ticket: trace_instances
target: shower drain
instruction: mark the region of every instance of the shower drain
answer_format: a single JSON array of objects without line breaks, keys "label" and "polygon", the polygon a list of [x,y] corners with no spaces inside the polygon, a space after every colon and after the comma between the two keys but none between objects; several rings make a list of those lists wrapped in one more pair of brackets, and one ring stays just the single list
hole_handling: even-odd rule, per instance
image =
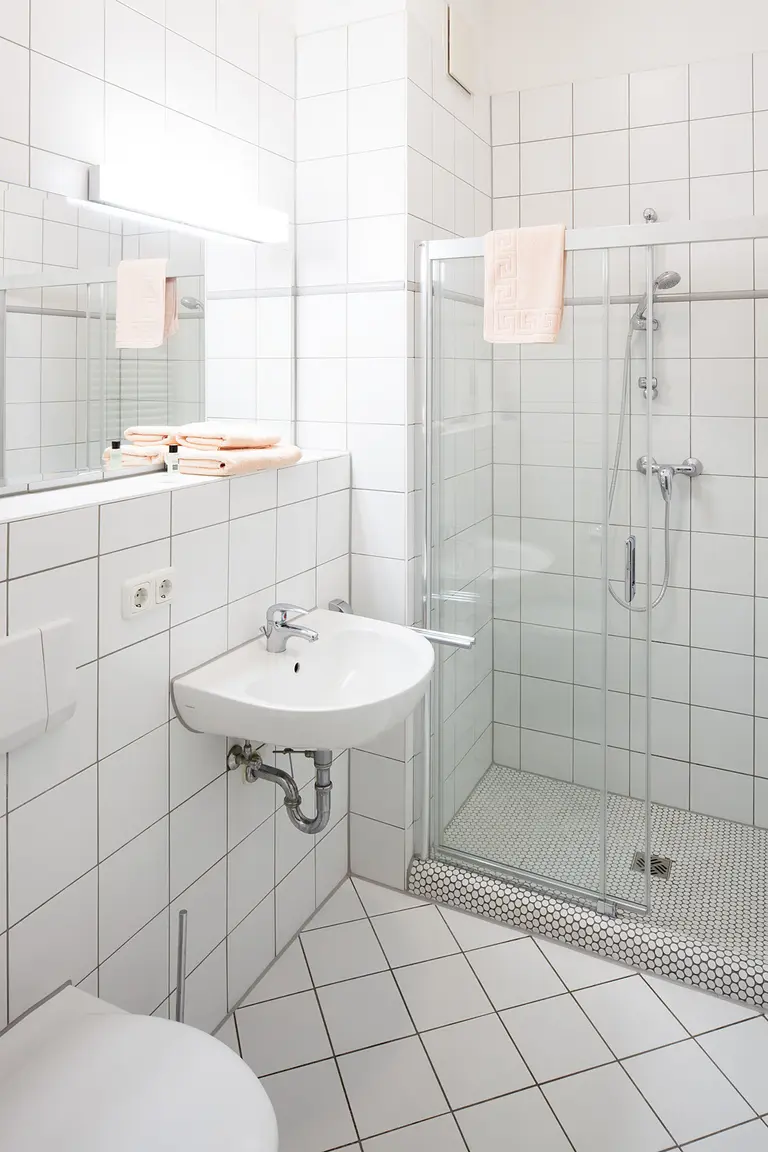
[{"label": "shower drain", "polygon": [[[652,854],[650,860],[650,873],[651,877],[666,879],[670,877],[673,862],[671,858]],[[630,870],[643,873],[645,872],[645,851],[639,850],[634,853]]]}]

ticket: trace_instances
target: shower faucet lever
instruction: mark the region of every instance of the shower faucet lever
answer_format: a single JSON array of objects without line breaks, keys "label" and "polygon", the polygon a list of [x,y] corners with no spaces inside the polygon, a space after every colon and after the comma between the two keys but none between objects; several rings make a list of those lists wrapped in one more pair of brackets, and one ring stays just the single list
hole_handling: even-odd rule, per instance
[{"label": "shower faucet lever", "polygon": [[[695,458],[686,458],[680,466],[660,465],[652,458],[651,463],[651,474],[657,475],[664,503],[670,504],[672,499],[672,484],[675,475],[684,475],[691,479],[702,474],[703,468],[701,461]],[[647,474],[648,456],[642,456],[637,460],[636,467],[641,474]]]}]

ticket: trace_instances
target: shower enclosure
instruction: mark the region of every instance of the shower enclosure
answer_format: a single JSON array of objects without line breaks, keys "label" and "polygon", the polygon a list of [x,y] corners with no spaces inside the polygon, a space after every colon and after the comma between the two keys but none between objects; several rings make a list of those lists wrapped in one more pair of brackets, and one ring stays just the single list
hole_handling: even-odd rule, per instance
[{"label": "shower enclosure", "polygon": [[[483,338],[483,238],[423,244],[421,292],[425,356],[426,495],[423,618],[427,628],[475,638],[471,650],[441,647],[432,692],[421,856],[412,873],[411,887],[429,892],[429,867],[447,867],[457,886],[480,876],[627,924],[652,925],[744,956],[765,958],[765,944],[744,905],[763,905],[768,842],[755,785],[748,818],[728,802],[767,770],[758,762],[729,761],[727,726],[768,714],[759,696],[760,667],[748,669],[755,696],[732,705],[727,685],[701,682],[715,647],[728,650],[728,639],[704,636],[707,609],[749,614],[755,592],[742,539],[756,534],[739,509],[727,520],[731,473],[756,475],[754,465],[728,459],[717,439],[717,423],[692,418],[691,389],[705,376],[727,394],[731,372],[749,373],[768,350],[768,271],[764,263],[768,219],[658,224],[650,210],[648,224],[567,231],[566,304],[561,335],[552,345],[488,345]],[[721,590],[707,557],[734,544],[732,564],[744,567],[743,598]],[[754,662],[754,645],[738,657]]]}]

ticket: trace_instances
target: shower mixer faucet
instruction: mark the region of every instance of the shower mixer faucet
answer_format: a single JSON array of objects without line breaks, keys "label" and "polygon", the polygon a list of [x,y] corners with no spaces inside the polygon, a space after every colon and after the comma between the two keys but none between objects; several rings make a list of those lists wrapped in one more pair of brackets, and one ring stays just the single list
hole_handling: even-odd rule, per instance
[{"label": "shower mixer faucet", "polygon": [[[700,460],[696,458],[686,458],[680,466],[664,465],[659,465],[655,460],[651,459],[651,472],[658,476],[663,499],[667,504],[671,503],[672,495],[672,482],[675,475],[684,475],[691,479],[702,474],[703,466]],[[647,474],[648,457],[644,455],[637,460],[636,466],[638,471],[643,474]]]}]

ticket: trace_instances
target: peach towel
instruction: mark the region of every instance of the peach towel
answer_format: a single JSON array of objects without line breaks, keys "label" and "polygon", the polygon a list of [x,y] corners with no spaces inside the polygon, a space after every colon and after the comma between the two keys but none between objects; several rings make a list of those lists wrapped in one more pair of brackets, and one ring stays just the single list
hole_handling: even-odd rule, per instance
[{"label": "peach towel", "polygon": [[193,451],[184,448],[180,448],[180,472],[188,475],[211,476],[231,476],[244,475],[266,469],[275,468],[295,463],[301,458],[301,450],[293,445],[280,444],[264,448],[235,448],[209,452]]},{"label": "peach towel", "polygon": [[565,229],[563,225],[546,225],[532,228],[496,230],[485,236],[484,339],[491,343],[554,343],[560,330],[563,312],[565,256]]},{"label": "peach towel", "polygon": [[145,349],[160,347],[166,338],[178,331],[178,292],[176,280],[166,278],[167,260],[163,259],[122,260],[118,267],[116,281],[116,348]]},{"label": "peach towel", "polygon": [[[142,445],[141,444],[122,444],[122,467],[128,467],[147,466],[164,463],[167,452],[167,446],[160,443]],[[103,459],[107,464],[111,459],[112,451],[111,447],[107,447],[103,454]]]},{"label": "peach towel", "polygon": [[233,422],[204,422],[187,424],[177,430],[177,439],[180,446],[210,451],[236,449],[260,449],[271,448],[279,443],[281,437],[265,426],[250,422]]},{"label": "peach towel", "polygon": [[177,444],[177,428],[170,426],[155,425],[132,426],[124,431],[124,438],[133,444],[148,446]]}]

